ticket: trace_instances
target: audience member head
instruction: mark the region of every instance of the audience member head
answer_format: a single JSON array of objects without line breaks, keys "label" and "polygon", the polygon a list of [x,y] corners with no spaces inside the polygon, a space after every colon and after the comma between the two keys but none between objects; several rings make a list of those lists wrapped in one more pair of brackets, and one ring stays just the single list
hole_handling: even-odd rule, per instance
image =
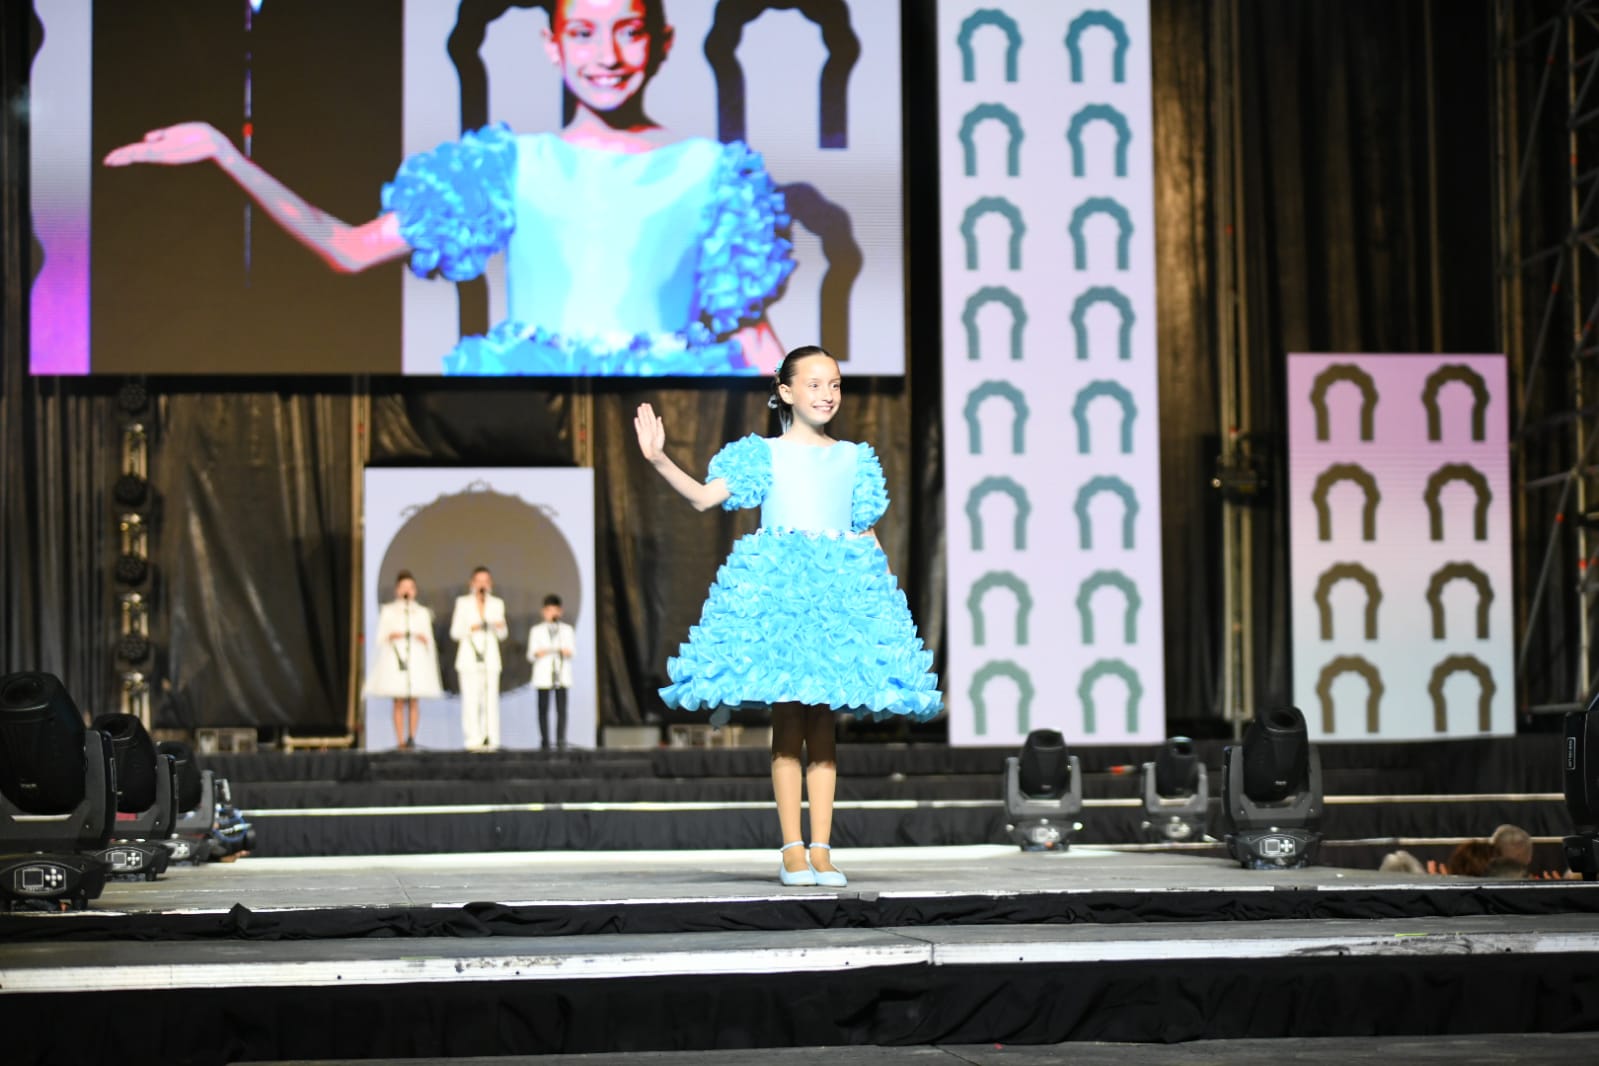
[{"label": "audience member head", "polygon": [[1451,854],[1446,864],[1449,875],[1472,877],[1484,877],[1490,862],[1496,857],[1492,844],[1484,840],[1470,840],[1459,844]]},{"label": "audience member head", "polygon": [[1513,861],[1524,867],[1530,866],[1533,859],[1533,843],[1530,835],[1526,830],[1514,825],[1504,824],[1496,828],[1489,841],[1497,855]]},{"label": "audience member head", "polygon": [[1421,875],[1425,873],[1425,869],[1417,858],[1409,852],[1404,850],[1397,850],[1386,855],[1383,859],[1379,868],[1380,872],[1398,873],[1416,875]]}]

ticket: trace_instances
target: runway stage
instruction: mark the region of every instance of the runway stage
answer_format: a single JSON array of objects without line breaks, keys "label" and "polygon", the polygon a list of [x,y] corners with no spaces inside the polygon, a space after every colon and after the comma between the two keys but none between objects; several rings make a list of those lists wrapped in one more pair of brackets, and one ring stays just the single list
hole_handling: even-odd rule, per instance
[{"label": "runway stage", "polygon": [[114,883],[89,913],[0,919],[0,1011],[8,1034],[24,1033],[19,1061],[99,1061],[114,1035],[82,1017],[141,1018],[160,1039],[122,1061],[192,1061],[843,1045],[1046,1044],[1066,1040],[1162,1041],[1297,1036],[1425,1035],[1599,1029],[1599,885],[1415,878],[1330,868],[1258,873],[1215,858],[1079,847],[1062,854],[1023,854],[1008,846],[841,850],[848,889],[778,887],[775,851],[496,854],[243,860],[232,865],[177,869],[160,883]]}]

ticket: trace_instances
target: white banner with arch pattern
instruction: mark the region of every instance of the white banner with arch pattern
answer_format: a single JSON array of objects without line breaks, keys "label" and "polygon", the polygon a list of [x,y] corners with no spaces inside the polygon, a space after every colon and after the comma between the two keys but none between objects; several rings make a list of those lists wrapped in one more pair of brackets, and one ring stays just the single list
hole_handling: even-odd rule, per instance
[{"label": "white banner with arch pattern", "polygon": [[1152,124],[1148,3],[940,0],[939,51],[946,463],[950,639],[945,684],[953,745],[1017,745],[1031,729],[1054,728],[1077,744],[1158,741],[1165,734],[1156,351]]}]

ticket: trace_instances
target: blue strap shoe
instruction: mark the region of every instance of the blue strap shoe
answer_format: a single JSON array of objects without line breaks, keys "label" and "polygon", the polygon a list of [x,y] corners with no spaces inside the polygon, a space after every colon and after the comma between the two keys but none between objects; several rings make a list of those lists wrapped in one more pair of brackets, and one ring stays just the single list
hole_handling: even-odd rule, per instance
[{"label": "blue strap shoe", "polygon": [[[816,885],[828,887],[846,887],[848,883],[846,876],[839,870],[818,871],[812,866],[811,871]],[[813,849],[820,848],[831,852],[831,844],[821,843],[814,843],[809,846]]]},{"label": "blue strap shoe", "polygon": [[[785,886],[815,886],[818,882],[818,877],[814,870],[810,868],[808,861],[806,868],[798,871],[790,871],[782,864],[780,859],[779,879],[781,884]],[[793,848],[805,846],[803,841],[796,841],[784,845],[780,850],[780,856],[785,852]]]}]

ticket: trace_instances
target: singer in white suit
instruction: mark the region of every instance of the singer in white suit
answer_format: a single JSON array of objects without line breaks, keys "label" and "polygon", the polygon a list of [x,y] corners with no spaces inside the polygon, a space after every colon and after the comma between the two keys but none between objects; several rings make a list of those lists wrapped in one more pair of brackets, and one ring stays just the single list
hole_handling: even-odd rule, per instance
[{"label": "singer in white suit", "polygon": [[364,696],[372,698],[392,697],[396,746],[401,749],[414,749],[419,720],[418,699],[437,698],[443,694],[437,650],[433,641],[434,612],[416,602],[417,586],[413,576],[402,569],[396,577],[395,599],[380,607],[374,638],[377,644],[377,653],[367,680]]},{"label": "singer in white suit", "polygon": [[485,566],[473,571],[469,594],[456,598],[450,630],[450,637],[457,642],[456,666],[462,698],[462,722],[464,746],[471,751],[496,750],[500,744],[499,682],[502,665],[499,645],[508,635],[504,600],[492,595],[492,576]]},{"label": "singer in white suit", "polygon": [[532,681],[537,693],[538,718],[542,749],[547,750],[551,747],[548,717],[550,698],[553,691],[557,713],[557,744],[562,751],[567,747],[567,695],[573,680],[572,658],[575,653],[575,629],[562,620],[562,601],[558,595],[546,595],[542,608],[542,621],[531,628],[527,645],[527,657],[533,663]]}]

